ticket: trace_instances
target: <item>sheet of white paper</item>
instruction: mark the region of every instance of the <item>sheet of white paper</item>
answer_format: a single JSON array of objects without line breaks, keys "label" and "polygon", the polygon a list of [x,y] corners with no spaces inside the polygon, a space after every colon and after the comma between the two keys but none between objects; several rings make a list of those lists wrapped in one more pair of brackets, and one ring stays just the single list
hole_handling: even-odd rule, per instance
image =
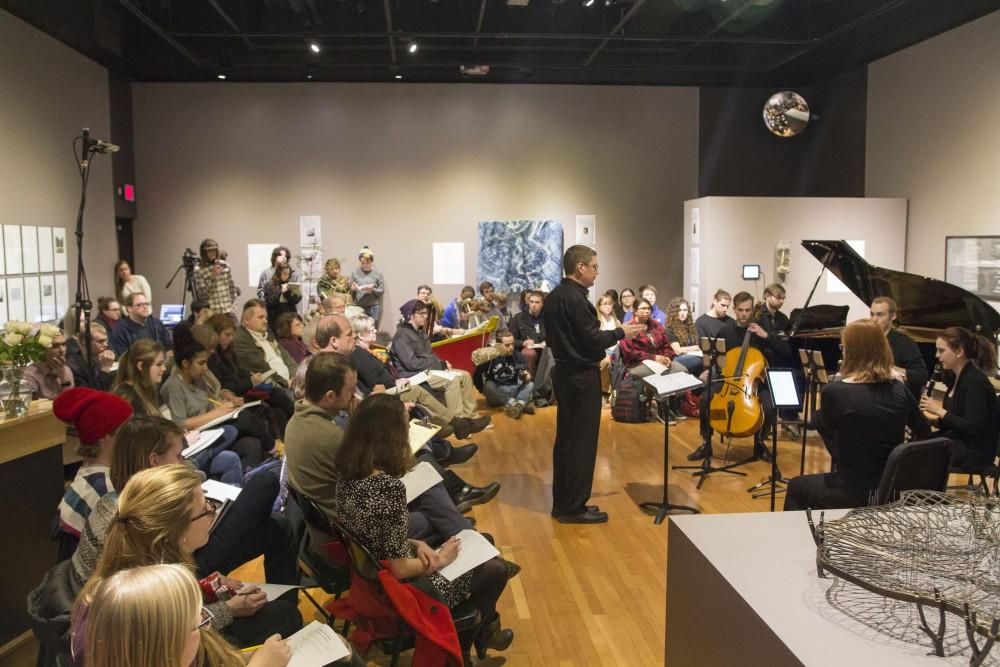
[{"label": "sheet of white paper", "polygon": [[654,388],[658,395],[672,394],[692,388],[700,386],[703,384],[698,378],[688,373],[681,373],[679,372],[666,375],[651,375],[643,378],[643,382],[648,384]]},{"label": "sheet of white paper", "polygon": [[67,271],[67,260],[68,254],[66,228],[62,227],[52,227],[53,241],[54,265],[54,271]]},{"label": "sheet of white paper", "polygon": [[322,246],[321,217],[314,215],[307,216],[300,216],[300,246],[304,248],[312,246]]},{"label": "sheet of white paper", "polygon": [[457,376],[456,372],[441,370],[429,370],[429,375],[438,377],[448,381],[454,380]]},{"label": "sheet of white paper", "polygon": [[[846,293],[851,292],[844,283],[831,272],[827,270],[827,291],[830,293]],[[866,255],[866,244],[865,240],[846,240],[847,244],[853,248],[863,259]]]},{"label": "sheet of white paper", "polygon": [[288,663],[287,667],[324,667],[334,661],[339,660],[350,655],[350,650],[343,639],[329,626],[318,621],[314,621],[301,630],[286,639],[292,654],[292,658]]},{"label": "sheet of white paper", "polygon": [[433,269],[433,283],[439,285],[465,285],[465,251],[463,242],[433,242],[432,247]]},{"label": "sheet of white paper", "polygon": [[5,264],[7,275],[14,275],[23,273],[22,253],[21,246],[20,227],[16,225],[3,225]]},{"label": "sheet of white paper", "polygon": [[532,349],[543,349],[547,347],[546,342],[542,342],[538,343],[535,343],[529,347]]},{"label": "sheet of white paper", "polygon": [[209,479],[202,484],[202,488],[205,496],[213,500],[221,501],[230,500],[235,501],[239,495],[242,489],[236,486],[218,481]]},{"label": "sheet of white paper", "polygon": [[186,447],[182,452],[182,456],[189,459],[211,445],[222,436],[223,429],[209,429],[199,432],[200,437],[195,443]]},{"label": "sheet of white paper", "polygon": [[575,222],[575,243],[592,247],[596,247],[596,215],[590,214],[576,215]]},{"label": "sheet of white paper", "polygon": [[407,503],[411,502],[436,484],[442,481],[442,477],[432,465],[426,461],[422,461],[403,476],[401,480],[406,490],[406,499]]},{"label": "sheet of white paper", "polygon": [[404,391],[410,387],[410,383],[408,381],[391,387],[386,388],[385,393],[391,395],[396,395]]},{"label": "sheet of white paper", "polygon": [[426,371],[422,371],[408,378],[407,379],[410,385],[418,385],[424,383],[428,380],[429,376]]},{"label": "sheet of white paper", "polygon": [[8,321],[14,320],[25,321],[24,286],[23,278],[19,277],[14,278],[8,277],[6,282],[7,286],[6,295],[7,299],[7,313]]},{"label": "sheet of white paper", "polygon": [[0,329],[1,331],[7,321],[7,306],[6,283],[5,279],[0,278]]},{"label": "sheet of white paper", "polygon": [[243,582],[244,586],[240,590],[242,591],[247,588],[253,586],[257,587],[261,592],[265,593],[267,602],[273,601],[291,590],[303,588],[302,586],[261,583]]},{"label": "sheet of white paper", "polygon": [[256,288],[260,277],[261,272],[270,267],[270,260],[273,249],[281,244],[278,243],[265,243],[261,244],[247,244],[247,259],[248,274],[247,285]]},{"label": "sheet of white paper", "polygon": [[37,227],[38,253],[38,268],[39,272],[44,273],[53,271],[54,262],[52,242],[52,227]]},{"label": "sheet of white paper", "polygon": [[666,366],[654,360],[644,360],[642,363],[651,371],[656,374],[661,374],[667,371],[668,369]]},{"label": "sheet of white paper", "polygon": [[433,425],[428,426],[415,419],[410,421],[409,430],[409,442],[411,447],[411,451],[415,453],[421,449],[440,428]]},{"label": "sheet of white paper", "polygon": [[57,274],[55,277],[55,286],[56,304],[57,312],[60,317],[66,313],[70,306],[69,300],[68,279],[67,274]]},{"label": "sheet of white paper", "polygon": [[45,322],[50,322],[57,319],[54,276],[50,275],[40,276],[41,302],[41,320]]},{"label": "sheet of white paper", "polygon": [[22,257],[23,258],[22,269],[23,273],[38,273],[39,269],[37,228],[34,226],[21,225],[21,235]]},{"label": "sheet of white paper", "polygon": [[236,419],[242,410],[259,405],[262,401],[258,400],[244,403],[245,404],[229,413],[214,419],[200,427],[193,430],[201,432],[211,429],[220,424]]},{"label": "sheet of white paper", "polygon": [[39,276],[24,276],[24,288],[25,320],[32,323],[36,323],[40,321],[41,317],[41,296]]},{"label": "sheet of white paper", "polygon": [[499,551],[479,533],[471,528],[458,533],[460,543],[458,556],[453,562],[439,570],[440,574],[448,580],[452,581],[466,572],[494,557],[499,555]]}]

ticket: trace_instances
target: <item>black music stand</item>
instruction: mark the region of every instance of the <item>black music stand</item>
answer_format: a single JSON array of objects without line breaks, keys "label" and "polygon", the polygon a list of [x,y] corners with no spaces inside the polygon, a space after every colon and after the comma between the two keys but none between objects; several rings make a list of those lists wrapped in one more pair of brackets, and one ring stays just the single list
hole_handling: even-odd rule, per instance
[{"label": "black music stand", "polygon": [[[801,408],[801,401],[795,381],[793,369],[769,368],[767,372],[767,380],[768,386],[775,411],[781,408],[793,408],[797,410]],[[764,495],[770,495],[770,511],[775,511],[775,499],[779,484],[787,484],[788,480],[784,479],[778,466],[777,435],[778,431],[777,418],[774,418],[771,429],[772,447],[771,476],[747,490],[751,493],[766,486],[770,486],[769,491],[756,493],[751,496],[755,499]]]},{"label": "black music stand", "polygon": [[807,386],[803,400],[803,415],[801,437],[800,475],[804,474],[807,433],[810,428],[817,429],[810,426],[810,419],[814,417],[817,411],[817,399],[820,387],[828,383],[829,379],[821,352],[817,350],[806,350],[800,349],[799,354],[803,371],[807,381]]},{"label": "black music stand", "polygon": [[[709,370],[709,380],[706,384],[706,397],[704,404],[710,408],[712,397],[716,384],[735,379],[722,377],[719,359],[725,357],[726,345],[724,340],[717,338],[701,337],[699,343],[703,353],[709,355],[709,362],[706,366]],[[673,470],[695,470],[691,475],[700,477],[696,487],[699,491],[708,475],[716,473],[725,473],[740,476],[746,476],[746,474],[732,469],[758,459],[755,455],[747,459],[717,467],[711,466],[711,457],[706,457],[700,465],[690,465],[673,466]],[[719,377],[712,377],[717,369],[721,372]],[[727,461],[729,447],[731,446],[731,437],[727,450]],[[723,438],[725,434],[720,434]]]},{"label": "black music stand", "polygon": [[[659,525],[670,511],[681,510],[700,514],[700,510],[688,506],[669,503],[668,489],[669,461],[669,419],[662,419],[664,427],[663,455],[664,459],[663,488],[662,500],[658,502],[644,502],[639,504],[640,508],[656,511],[654,524]],[[687,373],[677,373],[669,374],[668,373],[644,377],[643,381],[655,390],[659,399],[664,399],[676,394],[682,393],[697,385],[685,384],[681,376],[694,379]],[[656,378],[668,378],[679,386],[675,388],[656,386]],[[666,401],[658,400],[658,408],[661,412],[665,409]]]}]

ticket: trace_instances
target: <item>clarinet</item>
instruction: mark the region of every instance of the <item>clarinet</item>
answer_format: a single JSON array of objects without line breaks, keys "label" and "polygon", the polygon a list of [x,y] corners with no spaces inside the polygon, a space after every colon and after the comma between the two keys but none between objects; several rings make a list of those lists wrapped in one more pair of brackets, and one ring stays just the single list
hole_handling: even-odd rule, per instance
[{"label": "clarinet", "polygon": [[940,362],[938,362],[931,373],[925,389],[925,394],[927,397],[931,397],[935,386],[941,375],[942,370],[942,366]]}]

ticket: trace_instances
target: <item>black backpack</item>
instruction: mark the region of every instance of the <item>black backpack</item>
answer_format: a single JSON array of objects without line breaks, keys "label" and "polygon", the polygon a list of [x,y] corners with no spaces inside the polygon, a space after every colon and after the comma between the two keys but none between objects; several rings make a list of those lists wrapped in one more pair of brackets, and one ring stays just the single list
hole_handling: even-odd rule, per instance
[{"label": "black backpack", "polygon": [[640,380],[636,381],[630,376],[626,375],[618,384],[617,388],[612,391],[611,403],[612,407],[611,412],[612,418],[616,421],[624,423],[642,423],[647,421],[649,404]]}]

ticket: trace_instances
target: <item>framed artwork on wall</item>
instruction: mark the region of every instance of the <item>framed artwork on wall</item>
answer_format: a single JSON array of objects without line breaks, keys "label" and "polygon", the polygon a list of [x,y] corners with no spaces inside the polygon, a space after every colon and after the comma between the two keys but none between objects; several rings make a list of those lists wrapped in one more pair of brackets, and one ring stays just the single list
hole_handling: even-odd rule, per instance
[{"label": "framed artwork on wall", "polygon": [[946,256],[945,281],[963,288],[988,301],[1000,301],[1000,236],[947,236],[946,241]]}]

